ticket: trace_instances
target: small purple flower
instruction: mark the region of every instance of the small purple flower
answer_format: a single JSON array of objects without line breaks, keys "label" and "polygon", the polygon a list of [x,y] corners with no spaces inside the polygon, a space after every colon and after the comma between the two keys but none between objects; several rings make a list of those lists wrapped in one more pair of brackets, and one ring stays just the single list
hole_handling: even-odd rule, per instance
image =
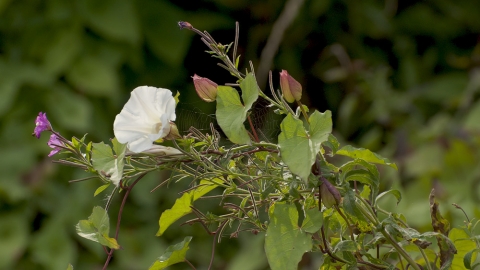
[{"label": "small purple flower", "polygon": [[38,138],[40,138],[41,133],[46,130],[52,130],[52,129],[51,125],[46,116],[46,113],[44,113],[40,112],[35,121],[36,127],[35,127],[33,135],[37,137]]},{"label": "small purple flower", "polygon": [[48,157],[50,157],[56,154],[60,151],[62,150],[63,143],[59,140],[58,136],[54,134],[51,134],[50,138],[47,144],[48,144],[49,148],[50,147],[54,149],[49,153]]}]

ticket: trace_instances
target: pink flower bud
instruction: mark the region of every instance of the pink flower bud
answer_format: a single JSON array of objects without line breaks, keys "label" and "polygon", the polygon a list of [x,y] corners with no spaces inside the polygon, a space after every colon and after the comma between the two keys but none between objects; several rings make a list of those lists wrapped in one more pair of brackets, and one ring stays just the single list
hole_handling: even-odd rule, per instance
[{"label": "pink flower bud", "polygon": [[295,80],[292,76],[290,76],[286,70],[282,70],[280,74],[280,84],[284,99],[288,102],[291,103],[295,101],[300,101],[302,94],[302,87],[299,82]]},{"label": "pink flower bud", "polygon": [[201,99],[207,102],[211,102],[215,101],[217,93],[217,84],[207,78],[200,77],[195,74],[192,78],[194,83],[195,89],[197,93]]}]

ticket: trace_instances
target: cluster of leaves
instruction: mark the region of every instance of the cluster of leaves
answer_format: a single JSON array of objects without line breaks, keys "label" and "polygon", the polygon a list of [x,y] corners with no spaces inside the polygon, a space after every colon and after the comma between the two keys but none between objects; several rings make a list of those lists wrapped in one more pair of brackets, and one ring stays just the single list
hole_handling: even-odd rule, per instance
[{"label": "cluster of leaves", "polygon": [[[200,12],[188,12],[167,1],[143,0],[104,1],[100,4],[95,1],[35,0],[21,0],[0,2],[0,73],[0,145],[2,152],[0,183],[0,269],[64,269],[66,263],[82,259],[76,266],[86,269],[94,269],[101,251],[76,236],[74,226],[78,219],[77,213],[87,216],[93,205],[102,203],[100,196],[93,199],[89,196],[95,184],[87,182],[73,186],[62,180],[88,177],[83,171],[54,166],[46,159],[44,142],[31,139],[31,123],[35,112],[47,110],[50,118],[64,136],[88,132],[90,139],[99,141],[110,136],[113,118],[123,104],[125,95],[136,85],[164,85],[173,89],[178,82],[183,82],[189,75],[183,64],[183,60],[188,52],[192,36],[178,34],[177,19],[185,17],[207,29],[221,29],[234,22],[226,16],[204,10]],[[123,240],[142,244],[146,247],[137,248],[128,255],[116,259],[115,263],[129,269],[150,263],[142,259],[150,253],[160,252],[168,241],[147,238],[144,228],[124,236]],[[132,219],[144,220],[162,204],[162,198],[136,196],[134,191],[133,201],[143,205],[147,211],[130,215]],[[173,195],[164,194],[163,200],[175,199]]]},{"label": "cluster of leaves", "polygon": [[[119,249],[118,234],[123,209],[131,190],[148,173],[158,170],[168,170],[173,173],[161,186],[167,183],[189,182],[190,186],[170,209],[163,212],[159,219],[158,236],[162,236],[173,223],[193,212],[197,218],[186,221],[185,225],[199,223],[213,238],[213,248],[209,270],[212,266],[216,244],[223,236],[242,237],[245,232],[265,233],[265,253],[271,269],[296,269],[305,253],[312,253],[311,257],[318,257],[320,268],[403,269],[450,269],[475,268],[476,255],[480,247],[476,237],[472,232],[475,226],[469,221],[466,228],[450,230],[449,222],[441,216],[433,189],[430,198],[430,209],[433,231],[422,233],[410,227],[402,214],[384,210],[379,202],[387,195],[393,195],[400,202],[401,194],[398,190],[390,189],[380,193],[380,175],[376,163],[398,169],[395,164],[367,149],[348,146],[341,147],[332,132],[331,112],[321,113],[315,110],[311,113],[298,101],[299,106],[295,113],[280,94],[272,90],[271,98],[258,88],[253,69],[244,75],[237,70],[237,63],[228,58],[228,48],[215,42],[207,32],[201,32],[189,25],[190,29],[199,33],[214,55],[225,63],[224,68],[237,77],[241,95],[232,86],[218,86],[216,95],[218,124],[233,146],[222,145],[220,135],[212,126],[211,134],[204,134],[194,128],[184,137],[173,141],[174,147],[181,151],[181,155],[126,154],[126,147],[113,140],[113,148],[103,143],[85,144],[83,140],[73,139],[70,151],[78,156],[69,157],[59,162],[90,170],[107,183],[98,188],[95,195],[105,191],[114,175],[123,175],[119,187],[114,188],[105,209],[96,206],[89,218],[77,224],[78,235],[103,245],[107,257],[104,270],[108,265],[115,249]],[[277,144],[260,141],[248,116],[253,104],[260,97],[266,99],[279,115],[283,115]],[[186,254],[192,237],[186,237],[181,243],[170,247],[149,269],[163,269],[173,264],[184,262],[194,269]],[[115,236],[110,238],[108,211],[111,200],[119,189],[125,191],[119,212]],[[221,213],[204,212],[198,208],[200,199],[217,201],[225,210]],[[220,194],[206,195],[219,188]]]}]

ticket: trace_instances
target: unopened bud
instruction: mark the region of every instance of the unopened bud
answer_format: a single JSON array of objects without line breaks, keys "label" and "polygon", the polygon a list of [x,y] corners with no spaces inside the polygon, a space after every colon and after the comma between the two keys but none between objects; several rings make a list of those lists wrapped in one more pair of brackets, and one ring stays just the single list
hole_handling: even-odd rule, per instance
[{"label": "unopened bud", "polygon": [[328,180],[324,178],[322,183],[320,187],[320,192],[321,198],[323,203],[326,208],[330,208],[334,205],[338,205],[340,204],[342,199],[341,195],[334,185],[331,184]]},{"label": "unopened bud", "polygon": [[163,138],[167,140],[172,140],[176,139],[181,138],[181,135],[180,135],[177,127],[175,123],[174,122],[170,122],[170,132]]},{"label": "unopened bud", "polygon": [[194,28],[193,27],[190,23],[182,21],[180,21],[179,20],[178,25],[180,28],[181,29],[185,29],[185,28],[190,30]]},{"label": "unopened bud", "polygon": [[301,84],[297,81],[291,76],[290,76],[286,70],[282,70],[280,74],[280,84],[284,99],[288,102],[291,103],[295,101],[300,101],[302,94],[302,88]]},{"label": "unopened bud", "polygon": [[211,102],[215,101],[217,93],[217,84],[207,78],[200,77],[195,74],[192,78],[194,83],[195,89],[199,97],[203,100],[207,102]]}]

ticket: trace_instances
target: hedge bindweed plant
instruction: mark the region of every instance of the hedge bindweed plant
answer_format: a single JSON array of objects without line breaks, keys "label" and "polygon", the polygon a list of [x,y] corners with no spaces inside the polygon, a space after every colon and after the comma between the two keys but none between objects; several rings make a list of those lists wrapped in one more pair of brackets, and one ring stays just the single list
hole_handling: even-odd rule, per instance
[{"label": "hedge bindweed plant", "polygon": [[[179,22],[180,28],[190,30],[200,35],[212,56],[220,60],[219,66],[226,70],[235,78],[232,84],[220,86],[208,79],[194,74],[193,82],[199,97],[206,102],[216,102],[216,116],[218,125],[232,144],[222,145],[219,132],[212,126],[211,134],[205,134],[192,127],[189,134],[180,136],[175,124],[175,106],[180,100],[167,89],[145,86],[136,88],[113,124],[115,137],[110,144],[86,142],[86,137],[67,139],[54,131],[44,112],[38,115],[34,134],[38,139],[43,131],[52,133],[48,145],[53,149],[49,156],[62,152],[70,155],[57,163],[77,167],[93,174],[89,179],[99,178],[103,184],[94,192],[94,197],[113,185],[113,190],[106,205],[94,207],[90,216],[76,225],[78,235],[103,245],[106,255],[103,269],[107,269],[114,252],[121,247],[118,239],[123,209],[131,191],[146,174],[162,170],[172,171],[171,177],[156,187],[161,188],[167,183],[188,182],[189,186],[171,207],[160,215],[157,237],[167,233],[170,226],[186,215],[194,217],[185,224],[199,223],[207,233],[213,235],[213,246],[225,236],[242,237],[243,234],[265,232],[265,254],[271,269],[296,269],[304,254],[308,253],[319,258],[319,269],[473,269],[480,246],[477,236],[472,233],[476,224],[467,218],[466,227],[450,230],[448,221],[441,216],[432,190],[430,204],[433,231],[421,233],[410,227],[402,214],[389,212],[381,208],[382,197],[393,196],[401,202],[401,192],[392,189],[379,192],[380,175],[376,165],[396,167],[394,163],[366,149],[340,145],[332,133],[331,111],[312,111],[301,103],[302,89],[300,84],[284,70],[280,74],[280,91],[274,89],[270,72],[270,93],[263,92],[257,85],[253,65],[244,72],[238,70],[239,56],[237,56],[238,24],[235,42],[228,45],[217,43],[209,33],[200,31],[187,22]],[[250,117],[254,103],[262,98],[283,118],[277,143],[261,141]],[[173,264],[184,263],[195,270],[187,254],[192,237],[186,236],[184,240],[172,246],[151,265],[150,270],[163,269]],[[219,200],[226,213],[221,214],[203,213],[195,206],[199,198]],[[109,208],[113,197],[118,194],[123,195],[114,232],[110,231]],[[214,247],[208,269],[212,268],[215,251]],[[207,195],[213,190],[220,190],[222,195]],[[174,147],[163,146],[164,141],[171,141]]]}]

